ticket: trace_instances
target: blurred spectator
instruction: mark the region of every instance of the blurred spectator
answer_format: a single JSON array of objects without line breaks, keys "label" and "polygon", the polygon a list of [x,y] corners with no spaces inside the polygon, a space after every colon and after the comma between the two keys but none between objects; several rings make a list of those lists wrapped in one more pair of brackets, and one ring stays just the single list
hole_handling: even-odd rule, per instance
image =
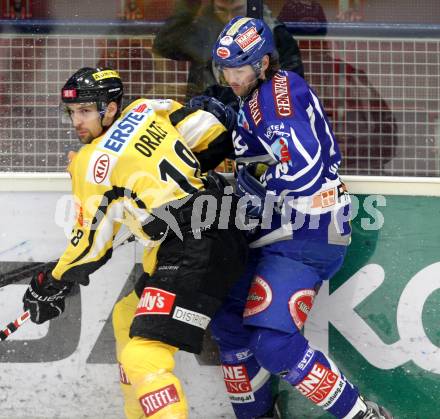
[{"label": "blurred spectator", "polygon": [[[232,104],[236,103],[236,98],[229,87],[220,86],[216,72],[212,65],[211,54],[212,48],[219,34],[225,25],[233,16],[246,15],[246,0],[211,0],[202,7],[202,0],[177,0],[175,14],[167,20],[157,35],[154,42],[153,51],[166,58],[181,61],[190,61],[190,65],[186,95],[187,99],[204,93],[216,97],[224,103]],[[271,28],[274,34],[276,44],[280,58],[281,67],[295,72],[303,76],[303,67],[297,42],[288,31],[284,24],[277,21],[272,17],[269,9],[265,5],[264,19]]]},{"label": "blurred spectator", "polygon": [[279,21],[293,23],[306,23],[302,28],[300,24],[296,29],[296,32],[305,35],[326,35],[327,29],[326,27],[327,21],[324,11],[320,3],[314,0],[286,0],[278,16]]},{"label": "blurred spectator", "polygon": [[32,17],[32,0],[7,0],[3,2],[3,18],[10,19],[27,19]]},{"label": "blurred spectator", "polygon": [[324,52],[324,63],[320,83],[320,95],[324,93],[326,97],[323,101],[336,133],[343,158],[342,168],[346,174],[367,175],[386,175],[385,166],[395,155],[398,136],[398,129],[395,117],[386,101],[380,95],[377,89],[372,85],[364,71],[352,65],[337,58],[330,57]]},{"label": "blurred spectator", "polygon": [[144,18],[144,11],[142,7],[140,7],[137,0],[126,0],[125,3],[123,19],[128,20],[140,20]]},{"label": "blurred spectator", "polygon": [[363,20],[363,14],[361,10],[361,4],[360,0],[339,0],[339,12],[335,19],[346,22],[357,22]]},{"label": "blurred spectator", "polygon": [[152,58],[150,41],[132,37],[122,38],[122,37],[117,40],[102,39],[97,41],[97,45],[100,51],[99,59],[96,63],[96,67],[108,67],[115,68],[127,81],[125,84],[124,100],[128,103],[134,100],[140,96],[144,96],[150,93],[149,91],[153,85],[154,80],[153,71],[154,60]]}]

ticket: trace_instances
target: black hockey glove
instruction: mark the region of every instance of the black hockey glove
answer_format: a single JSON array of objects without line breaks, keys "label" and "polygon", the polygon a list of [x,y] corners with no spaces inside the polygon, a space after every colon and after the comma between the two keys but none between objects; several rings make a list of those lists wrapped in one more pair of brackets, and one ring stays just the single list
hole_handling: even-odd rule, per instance
[{"label": "black hockey glove", "polygon": [[210,170],[205,174],[206,180],[205,188],[208,190],[217,190],[223,193],[225,192],[225,188],[227,187],[231,187],[232,188],[231,184],[226,180],[226,178],[219,173],[213,170]]},{"label": "black hockey glove", "polygon": [[65,297],[70,291],[73,284],[69,282],[55,280],[52,276],[50,272],[40,272],[33,277],[23,297],[24,310],[29,310],[31,320],[35,323],[40,324],[58,316],[64,311],[65,305]]},{"label": "black hockey glove", "polygon": [[230,131],[235,128],[236,125],[237,115],[234,109],[230,105],[225,105],[221,102],[215,98],[208,96],[203,95],[199,96],[196,96],[190,99],[186,107],[192,108],[201,109],[208,112],[212,114],[225,126],[228,131]]}]

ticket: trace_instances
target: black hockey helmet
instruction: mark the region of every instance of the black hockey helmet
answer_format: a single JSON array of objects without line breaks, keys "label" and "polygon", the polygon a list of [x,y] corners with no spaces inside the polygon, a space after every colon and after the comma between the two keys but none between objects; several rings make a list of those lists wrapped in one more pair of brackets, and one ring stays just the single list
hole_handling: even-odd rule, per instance
[{"label": "black hockey helmet", "polygon": [[117,71],[109,68],[103,68],[99,67],[95,68],[85,67],[80,69],[70,77],[61,90],[61,99],[64,104],[75,103],[86,103],[91,102],[97,104],[98,111],[102,117],[106,109],[107,104],[113,101],[117,103],[119,115],[121,109],[123,90],[123,86],[122,81]]}]

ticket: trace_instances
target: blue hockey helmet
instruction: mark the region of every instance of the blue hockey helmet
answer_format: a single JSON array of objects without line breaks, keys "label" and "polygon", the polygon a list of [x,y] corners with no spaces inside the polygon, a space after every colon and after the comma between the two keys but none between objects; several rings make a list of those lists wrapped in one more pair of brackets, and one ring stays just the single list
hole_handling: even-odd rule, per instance
[{"label": "blue hockey helmet", "polygon": [[239,16],[234,18],[228,23],[220,34],[213,48],[213,59],[216,65],[221,68],[242,67],[240,66],[250,65],[254,67],[260,63],[264,55],[269,55],[275,53],[275,45],[272,32],[268,25],[263,20],[252,18]]}]

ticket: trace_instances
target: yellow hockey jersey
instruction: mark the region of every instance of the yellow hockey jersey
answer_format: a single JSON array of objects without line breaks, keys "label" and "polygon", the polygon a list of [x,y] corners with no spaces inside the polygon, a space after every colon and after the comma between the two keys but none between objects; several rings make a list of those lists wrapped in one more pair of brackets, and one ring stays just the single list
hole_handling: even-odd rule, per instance
[{"label": "yellow hockey jersey", "polygon": [[77,208],[77,219],[72,232],[71,240],[52,273],[55,278],[88,284],[88,275],[100,267],[111,257],[113,240],[122,223],[127,224],[134,234],[144,240],[148,239],[141,226],[151,215],[151,211],[168,202],[185,197],[204,187],[202,171],[213,168],[221,161],[232,146],[224,126],[211,114],[201,110],[189,109],[172,100],[155,100],[139,99],[129,105],[105,133],[80,149],[67,168],[71,175],[73,193]]}]

